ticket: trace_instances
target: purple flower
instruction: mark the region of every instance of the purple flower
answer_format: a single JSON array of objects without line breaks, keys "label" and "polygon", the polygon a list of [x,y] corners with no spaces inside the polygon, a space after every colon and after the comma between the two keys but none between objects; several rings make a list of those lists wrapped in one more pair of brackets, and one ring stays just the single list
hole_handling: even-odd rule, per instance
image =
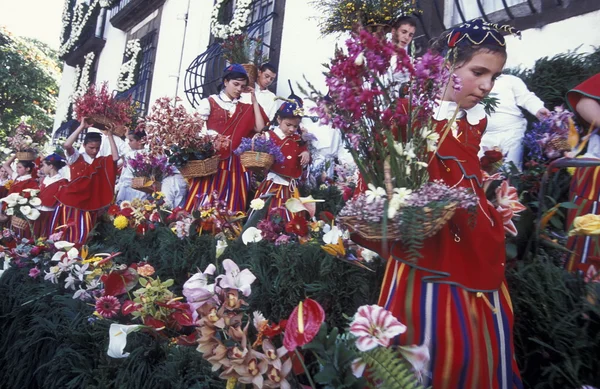
[{"label": "purple flower", "polygon": [[41,272],[37,267],[33,267],[35,268],[30,269],[29,273],[29,277],[34,278],[34,279],[38,277]]},{"label": "purple flower", "polygon": [[250,151],[260,152],[269,154],[274,156],[276,162],[280,163],[284,161],[284,157],[279,147],[271,140],[264,137],[257,137],[253,140],[249,138],[242,138],[241,145],[233,152],[238,156],[245,152]]}]

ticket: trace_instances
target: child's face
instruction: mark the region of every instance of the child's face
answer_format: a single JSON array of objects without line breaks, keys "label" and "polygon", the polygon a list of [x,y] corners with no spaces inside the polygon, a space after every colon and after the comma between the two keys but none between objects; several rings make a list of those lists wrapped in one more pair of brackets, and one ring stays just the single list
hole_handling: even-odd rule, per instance
[{"label": "child's face", "polygon": [[129,135],[127,136],[129,145],[132,150],[140,150],[143,148],[144,144],[144,139],[136,140],[134,136],[133,135]]},{"label": "child's face", "polygon": [[30,170],[24,166],[23,165],[22,163],[17,163],[16,171],[18,176],[23,176],[29,174],[30,174]]},{"label": "child's face", "polygon": [[285,119],[278,118],[279,127],[286,136],[290,136],[296,132],[298,130],[301,120],[300,118],[283,118]]},{"label": "child's face", "polygon": [[92,141],[85,144],[84,147],[85,151],[91,158],[95,158],[100,150],[101,142],[96,141]]},{"label": "child's face", "polygon": [[2,167],[0,167],[0,178],[4,179],[8,177],[8,172]]},{"label": "child's face", "polygon": [[491,52],[483,51],[476,52],[470,60],[456,67],[454,72],[461,80],[462,87],[460,91],[454,91],[452,80],[444,95],[444,100],[453,101],[457,103],[461,108],[466,109],[472,108],[488,95],[492,88],[497,77],[501,74],[506,58],[503,53]]},{"label": "child's face", "polygon": [[416,30],[417,29],[409,24],[403,24],[393,31],[393,33],[395,36],[398,46],[405,49],[412,41]]},{"label": "child's face", "polygon": [[228,97],[232,99],[236,99],[240,98],[241,94],[245,89],[247,85],[247,81],[243,80],[231,79],[233,80],[228,80],[224,82],[225,88],[225,93]]},{"label": "child's face", "polygon": [[51,176],[53,166],[45,161],[43,161],[40,169],[41,173],[45,176]]}]

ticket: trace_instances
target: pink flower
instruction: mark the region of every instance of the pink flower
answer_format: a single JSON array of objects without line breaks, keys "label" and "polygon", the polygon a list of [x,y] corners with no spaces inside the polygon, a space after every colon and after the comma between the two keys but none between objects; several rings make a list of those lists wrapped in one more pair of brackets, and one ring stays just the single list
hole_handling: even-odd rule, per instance
[{"label": "pink flower", "polygon": [[513,216],[514,216],[514,212],[512,209],[499,206],[495,209],[501,214],[503,221],[505,232],[512,236],[517,236],[518,232],[512,220]]},{"label": "pink flower", "polygon": [[399,350],[403,357],[412,365],[415,372],[420,381],[423,373],[426,372],[427,366],[430,359],[429,345],[429,341],[430,340],[426,339],[424,344],[417,346],[418,345],[406,346],[399,346]]},{"label": "pink flower", "polygon": [[503,181],[500,186],[496,190],[496,196],[497,202],[499,207],[511,209],[514,213],[518,213],[526,209],[524,205],[519,202],[518,194],[516,188],[509,185],[508,181]]},{"label": "pink flower", "polygon": [[386,347],[390,344],[391,340],[396,336],[406,331],[406,326],[399,322],[390,312],[379,306],[375,305],[365,305],[360,307],[350,327],[350,332],[354,335],[358,337],[356,345],[359,350],[364,352],[372,349],[380,345]]},{"label": "pink flower", "polygon": [[113,317],[118,314],[121,307],[121,305],[116,297],[108,295],[98,298],[95,305],[96,310],[101,316],[105,318],[109,318]]},{"label": "pink flower", "polygon": [[37,278],[41,272],[37,267],[31,268],[28,275],[32,278]]}]

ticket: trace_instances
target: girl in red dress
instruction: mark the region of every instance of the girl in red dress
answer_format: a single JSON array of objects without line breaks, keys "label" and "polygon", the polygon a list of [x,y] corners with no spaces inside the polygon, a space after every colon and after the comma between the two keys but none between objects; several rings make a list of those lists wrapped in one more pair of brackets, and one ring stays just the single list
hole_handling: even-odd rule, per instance
[{"label": "girl in red dress", "polygon": [[[229,148],[220,152],[221,161],[217,173],[211,176],[192,179],[184,208],[189,212],[211,204],[213,200],[220,200],[226,202],[226,208],[231,211],[245,211],[247,207],[247,196],[251,174],[241,165],[239,157],[232,152],[239,147],[242,139],[262,130],[267,120],[266,116],[256,99],[253,88],[248,86],[248,76],[244,68],[238,64],[234,64],[227,67],[224,72],[223,79],[224,89],[217,95],[212,95],[200,102],[198,111],[205,121],[207,130],[216,132],[228,137],[231,143]],[[242,92],[250,92],[252,104],[246,104],[240,101]],[[216,191],[217,199],[213,198]]]},{"label": "girl in red dress", "polygon": [[40,211],[40,216],[33,225],[35,237],[49,237],[57,226],[57,217],[56,210],[58,203],[56,196],[61,186],[65,185],[69,182],[59,174],[59,170],[67,164],[60,155],[53,153],[42,160],[40,170],[44,173],[44,178],[40,186],[40,191],[38,196],[41,201],[41,205],[36,208]]},{"label": "girl in red dress", "polygon": [[505,41],[501,33],[493,26],[477,19],[444,33],[433,45],[433,50],[455,59],[455,73],[462,81],[462,90],[454,89],[452,82],[446,89],[434,118],[439,133],[458,108],[457,124],[441,143],[428,168],[430,180],[443,180],[447,186],[471,188],[478,198],[478,208],[474,223],[466,211],[458,210],[453,218],[434,236],[425,240],[421,251],[422,257],[415,261],[410,260],[401,242],[392,242],[390,248],[356,238],[359,243],[381,253],[392,252],[387,264],[378,304],[386,309],[407,326],[407,331],[395,340],[400,345],[427,344],[430,354],[430,360],[425,373],[425,384],[437,389],[454,388],[484,388],[488,389],[523,388],[514,355],[512,306],[505,281],[505,235],[502,217],[486,199],[478,156],[479,144],[487,123],[481,100],[490,92],[506,61]]},{"label": "girl in red dress", "polygon": [[64,239],[78,245],[85,244],[89,233],[95,225],[99,211],[111,204],[114,198],[117,164],[119,154],[114,139],[109,128],[106,138],[110,142],[111,156],[97,157],[102,141],[101,133],[89,132],[84,137],[84,152],[80,153],[73,146],[80,133],[90,126],[84,118],[80,125],[69,137],[63,145],[70,170],[70,182],[66,185],[61,186],[55,197],[61,205],[57,208],[58,226],[66,226]]},{"label": "girl in red dress", "polygon": [[[13,182],[5,195],[7,196],[14,193],[25,195],[22,190],[29,189],[38,189],[38,184],[33,176],[35,173],[35,165],[33,161],[19,161],[16,165],[16,171],[12,170],[11,165],[16,158],[16,156],[12,156],[2,165],[3,169],[13,178]],[[17,235],[24,238],[32,237],[30,231],[24,231],[13,226],[11,226]],[[0,212],[0,222],[7,222],[9,218],[4,213],[5,206],[4,203],[2,209]]]},{"label": "girl in red dress", "polygon": [[295,181],[300,178],[304,167],[310,162],[310,155],[306,146],[298,132],[303,115],[302,109],[294,102],[284,102],[277,112],[276,119],[278,126],[274,130],[265,133],[265,137],[272,140],[280,149],[284,157],[284,162],[274,162],[265,180],[261,183],[256,192],[255,199],[262,198],[267,202],[266,195],[272,194],[269,206],[267,218],[275,214],[279,215],[284,222],[289,222],[293,215],[285,208],[285,204],[288,199],[293,197],[298,198],[299,196]]}]

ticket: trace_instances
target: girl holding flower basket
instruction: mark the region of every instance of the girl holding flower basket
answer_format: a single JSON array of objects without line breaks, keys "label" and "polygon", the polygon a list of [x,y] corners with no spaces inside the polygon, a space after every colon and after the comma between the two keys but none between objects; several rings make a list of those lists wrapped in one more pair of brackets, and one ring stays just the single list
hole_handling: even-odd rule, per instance
[{"label": "girl holding flower basket", "polygon": [[[423,375],[432,388],[523,388],[515,359],[512,335],[513,313],[505,278],[505,234],[503,217],[486,199],[483,179],[478,156],[479,144],[487,123],[481,101],[490,92],[506,61],[505,40],[498,26],[476,19],[444,33],[432,45],[433,53],[427,53],[413,65],[399,52],[398,72],[404,69],[412,74],[408,99],[388,99],[381,116],[384,126],[373,131],[370,139],[355,132],[356,124],[342,128],[369,189],[356,198],[364,198],[363,209],[385,226],[398,228],[401,234],[366,238],[358,224],[352,240],[389,258],[378,303],[408,327],[395,341],[402,345],[424,344],[429,348],[430,359]],[[357,88],[346,87],[340,80],[346,79],[336,74],[384,74],[388,69],[377,67],[397,51],[363,30],[349,43],[349,56],[339,56],[334,61],[328,81],[336,106],[343,107],[361,99],[362,79],[356,82]],[[440,200],[439,193],[452,193],[453,212],[434,214]],[[357,157],[356,149],[365,154],[380,149],[374,159],[366,160]],[[372,87],[362,93],[380,96],[381,89]],[[427,94],[436,83],[447,86],[432,94]],[[367,104],[366,115],[381,108]],[[438,227],[432,234],[424,233],[431,224]],[[366,59],[366,66],[355,59],[359,55]]]},{"label": "girl holding flower basket", "polygon": [[131,188],[133,178],[134,176],[132,168],[128,162],[128,160],[143,152],[144,148],[144,139],[147,134],[143,131],[130,130],[127,135],[129,150],[125,156],[125,165],[119,178],[119,190],[116,198],[116,202],[119,203],[125,200],[130,201],[134,199],[144,199],[148,195],[144,192]]},{"label": "girl holding flower basket", "polygon": [[267,216],[278,214],[287,224],[293,217],[284,205],[289,198],[300,198],[296,185],[296,180],[300,178],[303,172],[303,168],[307,166],[310,160],[308,149],[298,132],[302,118],[304,114],[302,108],[295,102],[286,102],[281,105],[276,114],[276,120],[279,126],[264,134],[267,139],[271,139],[280,150],[283,155],[283,161],[277,161],[272,165],[266,178],[257,189],[255,199],[264,198],[268,193],[272,195]]},{"label": "girl holding flower basket", "polygon": [[61,205],[57,209],[59,226],[66,226],[65,234],[65,240],[81,245],[85,243],[89,233],[96,223],[98,212],[112,203],[114,196],[117,166],[119,155],[114,139],[108,127],[106,133],[111,149],[111,156],[97,157],[101,144],[102,138],[100,133],[88,132],[85,136],[83,144],[85,151],[81,153],[76,150],[73,145],[82,131],[91,126],[84,117],[80,125],[68,138],[63,145],[70,169],[71,181],[60,188],[56,196]]},{"label": "girl holding flower basket", "polygon": [[[260,132],[263,128],[268,119],[256,99],[253,88],[248,86],[248,75],[244,67],[238,64],[233,64],[225,68],[223,76],[224,89],[217,95],[212,95],[201,101],[198,110],[209,131],[214,131],[229,138],[230,144],[228,148],[221,150],[219,154],[221,159],[217,173],[213,175],[193,179],[188,192],[185,207],[186,211],[190,212],[210,203],[214,200],[224,201],[228,210],[233,211],[247,211],[247,196],[250,180],[250,172],[243,167],[238,156],[233,153],[239,146],[243,138],[251,137],[254,132]],[[251,104],[244,104],[240,99],[242,92],[249,92],[251,96]],[[212,197],[216,191],[217,198]]]}]

